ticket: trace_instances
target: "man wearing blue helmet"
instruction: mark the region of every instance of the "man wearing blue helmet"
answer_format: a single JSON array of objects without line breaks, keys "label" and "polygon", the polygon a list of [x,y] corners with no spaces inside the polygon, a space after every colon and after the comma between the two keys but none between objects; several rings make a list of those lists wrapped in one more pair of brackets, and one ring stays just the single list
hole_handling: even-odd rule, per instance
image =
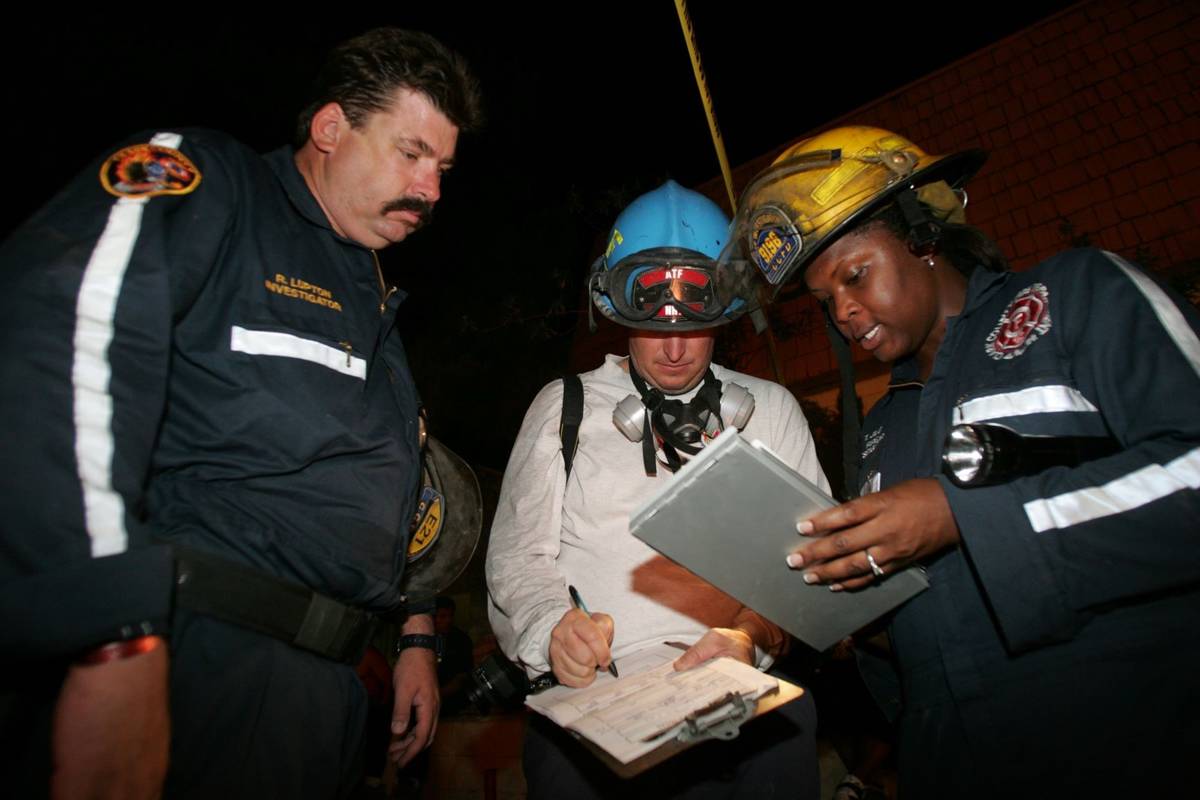
[{"label": "man wearing blue helmet", "polygon": [[[681,670],[714,656],[730,656],[766,669],[785,648],[786,636],[779,628],[634,538],[627,529],[630,516],[691,455],[728,425],[760,440],[812,481],[827,487],[805,419],[794,397],[781,386],[711,364],[716,327],[743,314],[753,293],[738,264],[716,264],[728,235],[728,219],[712,201],[671,181],[634,201],[618,218],[588,283],[595,307],[609,319],[630,328],[629,357],[609,355],[601,367],[581,376],[584,403],[577,447],[566,470],[560,426],[564,408],[564,384],[558,380],[541,390],[528,412],[510,458],[492,531],[487,563],[491,623],[506,654],[533,674],[552,671],[565,686],[588,686],[597,671],[652,643],[668,640],[692,644],[674,665]],[[615,792],[653,792],[656,797],[790,794],[816,798],[819,787],[815,756],[815,712],[807,696],[747,727],[735,742],[704,744],[631,781],[622,781],[553,725],[534,718],[526,738],[525,769],[530,796],[612,797]],[[575,586],[596,614],[574,607],[566,587]]]}]

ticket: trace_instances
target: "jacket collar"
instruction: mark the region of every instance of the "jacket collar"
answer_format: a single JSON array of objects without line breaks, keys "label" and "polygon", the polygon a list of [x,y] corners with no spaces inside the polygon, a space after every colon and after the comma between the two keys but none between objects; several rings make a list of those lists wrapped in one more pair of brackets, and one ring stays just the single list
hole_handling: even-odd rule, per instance
[{"label": "jacket collar", "polygon": [[1012,272],[991,272],[978,267],[969,277],[966,295],[963,310],[958,316],[963,317],[968,315],[986,303],[1012,276]]},{"label": "jacket collar", "polygon": [[266,155],[265,159],[281,184],[290,201],[301,216],[311,223],[327,230],[338,239],[365,250],[369,249],[359,243],[338,234],[333,228],[328,218],[308,186],[303,176],[299,171],[295,162],[295,151],[289,146],[284,146]]}]

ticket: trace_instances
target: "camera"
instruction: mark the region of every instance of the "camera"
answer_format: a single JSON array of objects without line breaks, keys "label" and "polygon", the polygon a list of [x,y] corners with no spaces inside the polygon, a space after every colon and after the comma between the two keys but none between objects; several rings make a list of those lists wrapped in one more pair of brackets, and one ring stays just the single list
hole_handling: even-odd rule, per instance
[{"label": "camera", "polygon": [[521,668],[499,653],[493,653],[485,658],[471,673],[473,685],[467,692],[468,699],[481,714],[486,714],[495,706],[504,711],[519,709],[529,694],[537,693],[558,684],[552,673],[545,673],[530,680]]}]

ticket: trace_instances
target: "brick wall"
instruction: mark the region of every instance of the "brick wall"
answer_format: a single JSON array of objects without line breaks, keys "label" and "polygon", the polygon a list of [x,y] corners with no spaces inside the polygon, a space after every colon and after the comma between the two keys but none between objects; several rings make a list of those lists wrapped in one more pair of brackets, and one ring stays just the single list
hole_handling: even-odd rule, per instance
[{"label": "brick wall", "polygon": [[[1105,0],[1081,3],[809,132],[798,132],[794,142],[830,127],[864,123],[898,131],[934,154],[978,146],[990,151],[989,162],[969,184],[968,219],[998,241],[1017,269],[1026,268],[1073,244],[1089,244],[1110,249],[1165,275],[1196,274],[1200,268],[1200,3],[1150,0],[1131,4]],[[770,310],[783,380],[800,394],[814,394],[832,385],[834,365],[812,301],[794,291]],[[725,343],[740,368],[766,377],[777,377],[762,337],[754,337],[744,322]],[[742,187],[792,141],[734,170],[735,186]],[[719,203],[728,205],[719,177],[699,188]]]}]

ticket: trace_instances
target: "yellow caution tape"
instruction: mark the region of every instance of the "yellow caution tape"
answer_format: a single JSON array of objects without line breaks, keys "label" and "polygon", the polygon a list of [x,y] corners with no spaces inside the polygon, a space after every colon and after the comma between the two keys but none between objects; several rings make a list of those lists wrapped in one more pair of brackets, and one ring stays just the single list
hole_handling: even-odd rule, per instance
[{"label": "yellow caution tape", "polygon": [[732,212],[736,214],[736,202],[731,173],[722,138],[716,119],[711,96],[707,86],[695,39],[694,28],[687,12],[685,0],[675,0],[675,4],[692,64],[697,84],[708,121],[711,135],[718,158],[722,174],[728,193]]}]

